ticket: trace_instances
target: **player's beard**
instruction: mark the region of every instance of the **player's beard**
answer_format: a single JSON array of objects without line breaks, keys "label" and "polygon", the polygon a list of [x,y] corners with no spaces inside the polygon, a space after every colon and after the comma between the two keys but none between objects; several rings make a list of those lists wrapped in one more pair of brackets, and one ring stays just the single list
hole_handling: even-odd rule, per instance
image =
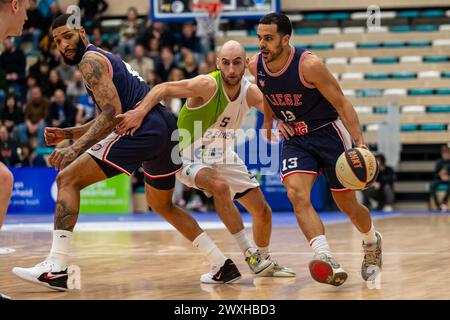
[{"label": "player's beard", "polygon": [[86,49],[86,47],[79,34],[78,36],[78,42],[75,50],[76,50],[75,54],[73,59],[68,59],[61,51],[61,54],[66,64],[73,66],[78,65],[80,62],[81,61]]},{"label": "player's beard", "polygon": [[283,51],[283,47],[281,41],[281,39],[279,43],[276,47],[276,50],[274,51],[269,51],[269,54],[266,61],[264,62],[268,63],[272,62],[278,58],[282,53]]},{"label": "player's beard", "polygon": [[221,69],[221,76],[223,80],[228,87],[234,87],[238,85],[240,85],[242,78],[245,72],[245,69],[244,69],[241,74],[236,77],[235,80],[236,80],[235,83],[230,82],[225,75]]}]

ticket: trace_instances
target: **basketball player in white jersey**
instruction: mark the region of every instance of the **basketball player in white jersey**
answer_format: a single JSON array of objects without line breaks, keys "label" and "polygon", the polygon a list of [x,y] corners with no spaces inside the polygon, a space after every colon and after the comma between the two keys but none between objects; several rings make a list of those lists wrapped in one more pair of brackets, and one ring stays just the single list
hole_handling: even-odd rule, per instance
[{"label": "basketball player in white jersey", "polygon": [[[140,127],[143,118],[158,102],[170,97],[188,98],[178,117],[178,127],[180,131],[180,150],[182,150],[183,168],[177,174],[177,178],[186,185],[203,191],[207,196],[213,196],[216,210],[249,262],[249,257],[255,247],[246,236],[242,218],[232,200],[236,200],[246,208],[253,216],[253,236],[262,259],[267,259],[266,270],[253,271],[262,275],[278,277],[292,277],[296,275],[291,269],[280,266],[269,257],[269,247],[272,225],[272,213],[259,187],[259,183],[248,171],[246,166],[231,147],[235,139],[235,131],[241,129],[243,121],[252,105],[262,111],[263,96],[256,85],[252,84],[243,76],[248,62],[243,48],[237,41],[229,41],[223,45],[216,62],[219,70],[206,75],[201,75],[192,79],[166,83],[156,86],[137,109],[127,112],[117,128],[118,133],[124,133],[131,129],[131,134]],[[210,273],[203,276],[201,282],[214,283],[216,270],[212,269]]]},{"label": "basketball player in white jersey", "polygon": [[[27,17],[27,10],[29,7],[29,0],[0,0],[0,41],[2,41],[9,36],[19,36],[22,34],[23,26]],[[7,209],[9,205],[13,183],[13,175],[3,163],[0,163],[0,229],[5,218]],[[10,298],[0,293],[0,300],[4,299],[8,299]]]}]

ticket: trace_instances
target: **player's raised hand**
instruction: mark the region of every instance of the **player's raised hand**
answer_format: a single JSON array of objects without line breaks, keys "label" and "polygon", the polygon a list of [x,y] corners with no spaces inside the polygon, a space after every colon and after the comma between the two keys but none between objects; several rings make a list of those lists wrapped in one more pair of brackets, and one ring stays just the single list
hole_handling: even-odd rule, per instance
[{"label": "player's raised hand", "polygon": [[64,129],[53,127],[46,127],[44,133],[45,141],[48,146],[56,145],[64,140],[65,140],[65,136],[63,130]]},{"label": "player's raised hand", "polygon": [[133,136],[136,131],[140,128],[143,121],[145,115],[142,111],[138,109],[134,109],[129,111],[124,114],[120,114],[116,116],[116,120],[120,122],[115,127],[115,133],[120,135],[126,133],[130,130],[130,134]]},{"label": "player's raised hand", "polygon": [[280,120],[277,120],[277,128],[280,134],[281,133],[287,141],[291,139],[289,138],[295,134],[294,128],[291,125]]}]

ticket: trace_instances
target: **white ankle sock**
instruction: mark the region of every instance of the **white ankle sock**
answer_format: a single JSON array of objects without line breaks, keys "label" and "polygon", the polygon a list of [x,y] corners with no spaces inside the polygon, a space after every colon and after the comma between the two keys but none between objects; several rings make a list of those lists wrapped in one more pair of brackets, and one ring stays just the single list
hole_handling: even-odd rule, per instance
[{"label": "white ankle sock", "polygon": [[207,234],[206,232],[203,232],[192,242],[193,246],[199,249],[207,258],[212,265],[219,268],[224,264],[227,258],[221,251]]},{"label": "white ankle sock", "polygon": [[233,236],[238,244],[242,252],[245,254],[246,252],[249,248],[253,248],[255,247],[251,242],[246,235],[245,230],[246,229],[244,229],[239,232],[235,234],[233,234]]},{"label": "white ankle sock", "polygon": [[270,256],[269,247],[270,246],[262,247],[257,246],[258,250],[259,250],[263,257],[267,257]]},{"label": "white ankle sock", "polygon": [[53,230],[53,240],[51,250],[48,259],[56,263],[60,266],[64,268],[68,265],[68,259],[71,241],[72,233],[71,231],[61,230]]},{"label": "white ankle sock", "polygon": [[370,244],[377,243],[377,239],[374,226],[372,222],[371,227],[371,229],[366,233],[360,233],[364,244]]},{"label": "white ankle sock", "polygon": [[331,254],[331,252],[325,235],[319,235],[310,240],[310,242],[309,243],[315,254]]}]

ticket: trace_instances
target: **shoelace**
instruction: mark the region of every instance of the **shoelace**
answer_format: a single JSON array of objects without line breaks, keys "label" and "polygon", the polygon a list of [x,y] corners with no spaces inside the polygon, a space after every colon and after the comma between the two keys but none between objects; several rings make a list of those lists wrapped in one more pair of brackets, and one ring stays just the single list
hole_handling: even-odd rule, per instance
[{"label": "shoelace", "polygon": [[365,264],[368,265],[373,265],[377,264],[377,248],[375,247],[371,248],[365,248]]}]

